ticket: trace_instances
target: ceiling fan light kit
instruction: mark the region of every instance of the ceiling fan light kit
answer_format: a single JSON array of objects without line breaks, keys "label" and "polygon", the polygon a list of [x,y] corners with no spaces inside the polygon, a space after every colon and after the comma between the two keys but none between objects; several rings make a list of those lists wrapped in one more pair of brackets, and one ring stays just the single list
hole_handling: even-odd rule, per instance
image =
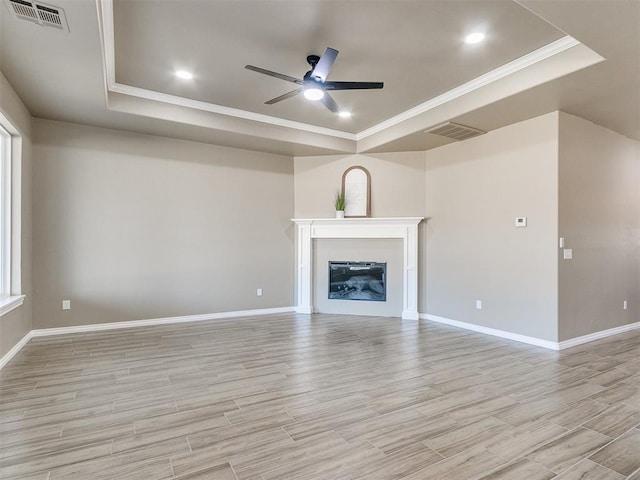
[{"label": "ceiling fan light kit", "polygon": [[323,98],[324,96],[324,92],[322,89],[313,87],[309,87],[304,89],[304,96],[309,100],[313,101],[317,101]]},{"label": "ceiling fan light kit", "polygon": [[312,55],[307,56],[307,61],[312,68],[300,79],[252,65],[246,65],[245,68],[259,73],[299,85],[300,87],[294,90],[269,100],[264,104],[274,104],[302,93],[309,101],[320,101],[331,111],[343,117],[349,117],[350,113],[341,111],[328,91],[366,89],[383,89],[383,82],[361,82],[327,81],[326,79],[339,52],[332,48],[327,47],[322,56]]}]

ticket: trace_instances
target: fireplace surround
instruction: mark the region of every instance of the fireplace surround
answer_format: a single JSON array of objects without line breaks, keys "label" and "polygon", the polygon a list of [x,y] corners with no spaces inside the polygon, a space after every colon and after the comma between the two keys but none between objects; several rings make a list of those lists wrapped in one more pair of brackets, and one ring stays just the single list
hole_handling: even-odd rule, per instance
[{"label": "fireplace surround", "polygon": [[313,286],[314,280],[313,261],[314,239],[327,238],[398,238],[403,239],[403,305],[402,312],[398,312],[403,319],[418,320],[418,224],[425,218],[421,217],[393,217],[391,218],[359,218],[337,219],[330,218],[312,219],[291,219],[297,226],[297,299],[298,303],[296,309],[297,313],[310,314],[314,312],[313,297]]}]

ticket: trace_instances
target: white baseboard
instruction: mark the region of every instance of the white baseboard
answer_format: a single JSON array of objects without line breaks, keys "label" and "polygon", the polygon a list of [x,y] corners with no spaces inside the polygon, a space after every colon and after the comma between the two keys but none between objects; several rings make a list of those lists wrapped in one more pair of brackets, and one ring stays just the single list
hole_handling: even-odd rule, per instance
[{"label": "white baseboard", "polygon": [[427,320],[481,333],[533,345],[554,350],[561,350],[600,339],[615,335],[640,328],[640,322],[621,326],[596,332],[560,342],[551,341],[482,326],[429,314],[420,314],[420,319]]},{"label": "white baseboard", "polygon": [[208,314],[202,314],[172,317],[167,317],[152,319],[86,325],[32,330],[31,334],[35,337],[75,333],[81,333],[110,330],[115,329],[129,328],[180,323],[234,318],[246,316],[252,316],[294,312],[296,307],[278,307],[274,308],[247,310],[224,312]]},{"label": "white baseboard", "polygon": [[420,317],[418,312],[414,311],[403,310],[401,317],[404,320],[419,320]]},{"label": "white baseboard", "polygon": [[255,316],[295,312],[296,308],[292,307],[283,307],[260,309],[236,311],[173,317],[168,317],[153,319],[118,322],[54,328],[32,330],[28,333],[8,352],[0,359],[0,370],[27,344],[30,339],[34,337],[103,331],[117,329],[169,324],[234,318],[248,316]]},{"label": "white baseboard", "polygon": [[[296,312],[296,306],[236,311],[162,318],[86,325],[32,330],[25,335],[19,342],[0,359],[0,370],[34,337],[101,331],[117,329],[169,324],[233,318],[248,316],[254,316]],[[550,341],[450,319],[429,314],[419,314],[419,319],[427,320],[481,333],[524,343],[554,350],[561,350],[640,328],[640,322],[625,325],[589,334],[560,342]]]},{"label": "white baseboard", "polygon": [[605,330],[600,331],[566,340],[559,342],[559,349],[561,350],[597,340],[637,329],[640,329],[640,322],[636,322],[634,323],[620,326]]},{"label": "white baseboard", "polygon": [[0,370],[21,350],[28,342],[32,337],[32,332],[34,331],[30,331],[0,359]]},{"label": "white baseboard", "polygon": [[481,333],[529,344],[555,350],[559,349],[557,342],[550,341],[523,335],[501,330],[482,326],[438,316],[429,314],[420,314],[420,319],[423,319],[456,327]]}]

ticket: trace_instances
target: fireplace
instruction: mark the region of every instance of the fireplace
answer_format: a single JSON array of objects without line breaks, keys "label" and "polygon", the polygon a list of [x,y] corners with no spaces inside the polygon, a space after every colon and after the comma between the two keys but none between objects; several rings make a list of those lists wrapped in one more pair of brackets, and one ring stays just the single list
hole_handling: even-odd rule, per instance
[{"label": "fireplace", "polygon": [[[303,314],[310,314],[314,312],[313,297],[314,270],[313,265],[315,239],[387,239],[396,238],[403,239],[402,252],[403,256],[401,272],[402,280],[402,307],[401,314],[402,318],[415,320],[419,319],[418,310],[418,225],[424,217],[398,217],[396,218],[358,218],[336,219],[331,218],[309,219],[293,219],[297,226],[297,312]],[[355,305],[369,305],[365,302],[360,302]]]},{"label": "fireplace", "polygon": [[370,262],[344,262],[328,261],[329,271],[329,279],[328,298],[335,300],[379,301],[382,302],[386,301],[386,263]]}]

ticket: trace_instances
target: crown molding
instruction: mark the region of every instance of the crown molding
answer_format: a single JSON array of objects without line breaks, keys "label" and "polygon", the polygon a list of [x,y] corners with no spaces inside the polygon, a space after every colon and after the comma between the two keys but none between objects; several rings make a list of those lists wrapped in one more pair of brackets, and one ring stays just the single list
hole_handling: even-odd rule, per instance
[{"label": "crown molding", "polygon": [[284,119],[257,113],[196,100],[132,86],[116,83],[109,85],[109,92],[117,93],[160,102],[194,109],[227,116],[263,123],[329,136],[355,141],[357,136],[351,133]]},{"label": "crown molding", "polygon": [[580,44],[576,39],[566,36],[459,86],[453,89],[357,133],[352,133],[239,109],[187,98],[123,84],[116,82],[115,67],[115,38],[113,12],[113,0],[96,0],[103,56],[103,67],[106,97],[111,92],[211,113],[251,121],[357,142],[425,113],[488,85],[552,57]]},{"label": "crown molding", "polygon": [[385,130],[396,125],[456,99],[522,70],[565,51],[581,43],[568,35],[560,39],[493,70],[410,109],[356,134],[356,140],[360,140]]},{"label": "crown molding", "polygon": [[105,81],[106,95],[110,92],[118,93],[178,106],[186,107],[211,113],[274,125],[303,131],[355,141],[357,136],[352,133],[285,119],[234,108],[177,96],[142,88],[127,85],[116,82],[115,67],[115,37],[113,15],[113,0],[97,0],[98,15],[103,55],[103,68]]}]

